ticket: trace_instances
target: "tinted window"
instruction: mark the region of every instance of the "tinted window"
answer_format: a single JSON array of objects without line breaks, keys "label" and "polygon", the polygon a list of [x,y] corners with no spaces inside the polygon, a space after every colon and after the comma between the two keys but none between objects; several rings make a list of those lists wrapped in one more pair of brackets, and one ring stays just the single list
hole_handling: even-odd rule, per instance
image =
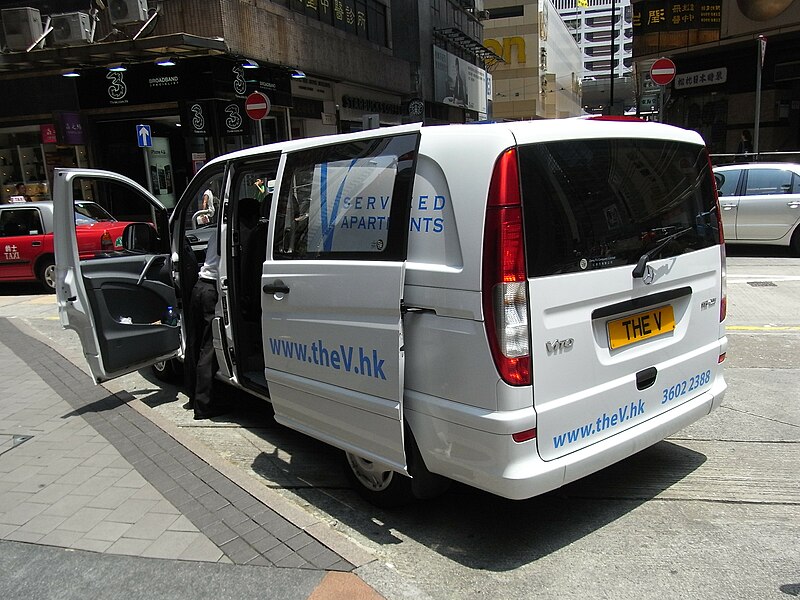
[{"label": "tinted window", "polygon": [[0,236],[6,237],[15,236],[22,236],[42,234],[44,232],[38,210],[31,208],[25,209],[10,209],[0,212]]},{"label": "tinted window", "polygon": [[531,277],[635,264],[643,254],[677,234],[654,258],[666,258],[717,244],[719,239],[713,184],[705,149],[699,146],[668,141],[627,139],[604,139],[600,140],[577,140],[529,145],[519,148],[528,270]]},{"label": "tinted window", "polygon": [[739,168],[734,170],[727,170],[723,172],[716,172],[715,177],[719,196],[732,196],[736,194],[736,190],[741,171]]},{"label": "tinted window", "polygon": [[782,169],[750,169],[747,174],[746,195],[768,195],[789,193],[791,189],[792,179],[792,172]]},{"label": "tinted window", "polygon": [[417,134],[356,141],[294,153],[288,157],[279,192],[274,252],[277,259],[334,259],[403,260],[405,256],[412,176],[417,143]]}]

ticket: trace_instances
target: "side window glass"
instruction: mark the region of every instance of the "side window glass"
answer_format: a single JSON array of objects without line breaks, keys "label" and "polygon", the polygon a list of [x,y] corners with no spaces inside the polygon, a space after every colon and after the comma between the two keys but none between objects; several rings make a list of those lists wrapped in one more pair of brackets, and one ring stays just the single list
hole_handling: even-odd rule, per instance
[{"label": "side window glass", "polygon": [[39,235],[43,233],[40,215],[36,209],[17,209],[13,210],[6,210],[0,213],[0,236],[5,237],[18,236]]},{"label": "side window glass", "polygon": [[[80,261],[126,254],[133,252],[165,253],[169,251],[168,229],[166,219],[157,219],[154,207],[146,196],[130,186],[114,180],[99,178],[77,178],[73,180],[74,216],[77,243]],[[138,223],[135,246],[124,247],[123,240],[125,231],[131,223]]]},{"label": "side window glass", "polygon": [[219,219],[219,209],[221,202],[221,196],[223,192],[223,179],[224,173],[221,169],[209,175],[196,190],[185,214],[185,231],[198,230],[198,235],[202,237],[214,229]]},{"label": "side window glass", "polygon": [[785,194],[791,189],[792,177],[792,172],[781,169],[753,169],[748,172],[746,195],[766,195]]},{"label": "side window glass", "polygon": [[737,184],[738,183],[741,171],[737,169],[738,170],[730,170],[723,172],[719,172],[715,173],[715,177],[719,196],[731,196],[735,195]]},{"label": "side window glass", "polygon": [[796,194],[800,194],[800,176],[799,176],[795,173],[792,178],[793,185],[791,193]]},{"label": "side window glass", "polygon": [[403,260],[405,256],[411,188],[418,138],[416,134],[371,139],[297,152],[288,157],[280,185],[275,232],[274,257],[279,260],[312,259]]}]

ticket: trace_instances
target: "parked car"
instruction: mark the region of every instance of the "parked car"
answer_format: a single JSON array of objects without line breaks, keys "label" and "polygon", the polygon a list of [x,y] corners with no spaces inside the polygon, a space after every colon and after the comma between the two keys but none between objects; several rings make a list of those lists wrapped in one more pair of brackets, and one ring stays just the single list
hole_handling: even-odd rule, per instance
[{"label": "parked car", "polygon": [[[2,246],[0,257],[0,281],[39,281],[47,291],[55,291],[55,265],[53,235],[53,202],[30,203],[0,205],[0,242]],[[88,201],[76,201],[75,206],[75,221],[79,255],[85,260],[98,254],[122,249],[122,233],[128,222],[118,221],[97,203]]]},{"label": "parked car", "polygon": [[800,164],[782,163],[754,163],[750,164],[738,164],[715,167],[714,171],[719,197],[726,243],[731,244],[741,243],[789,246],[795,255],[800,255]]}]

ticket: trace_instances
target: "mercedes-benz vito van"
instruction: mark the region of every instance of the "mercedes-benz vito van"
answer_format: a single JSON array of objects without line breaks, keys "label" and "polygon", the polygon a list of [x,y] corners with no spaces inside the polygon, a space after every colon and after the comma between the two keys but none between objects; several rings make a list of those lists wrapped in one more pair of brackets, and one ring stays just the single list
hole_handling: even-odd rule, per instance
[{"label": "mercedes-benz vito van", "polygon": [[[235,152],[210,161],[194,178],[171,215],[140,185],[110,172],[64,169],[56,172],[58,301],[62,324],[77,331],[96,382],[181,356],[181,325],[191,318],[187,299],[201,259],[184,237],[196,227],[202,195],[211,188],[220,197],[215,224],[222,249],[214,339],[220,367],[217,377],[272,402],[277,421],[344,450],[354,483],[371,501],[386,504],[435,495],[452,479],[516,500],[537,495],[610,465],[676,432],[718,407],[725,391],[725,252],[713,176],[702,138],[694,132],[638,120],[586,119],[426,127],[412,125],[279,143]],[[150,206],[150,224],[131,225],[123,238],[126,250],[108,258],[80,262],[75,247],[72,190],[87,187]],[[177,307],[184,317],[180,325],[160,322],[167,306]]]}]

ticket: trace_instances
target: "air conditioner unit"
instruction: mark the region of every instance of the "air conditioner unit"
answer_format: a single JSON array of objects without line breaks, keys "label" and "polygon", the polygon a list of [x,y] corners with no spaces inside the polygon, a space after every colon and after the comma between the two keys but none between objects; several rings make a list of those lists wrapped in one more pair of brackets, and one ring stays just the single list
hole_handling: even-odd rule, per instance
[{"label": "air conditioner unit", "polygon": [[2,9],[0,15],[2,20],[6,46],[8,50],[15,51],[27,50],[43,33],[40,11],[30,7]]},{"label": "air conditioner unit", "polygon": [[81,12],[74,12],[55,15],[51,15],[51,24],[53,31],[49,39],[52,46],[67,46],[90,42],[91,30],[91,22],[88,14]]},{"label": "air conditioner unit", "polygon": [[148,17],[148,11],[147,0],[109,0],[108,7],[112,23],[117,24],[130,24],[147,21]]}]

